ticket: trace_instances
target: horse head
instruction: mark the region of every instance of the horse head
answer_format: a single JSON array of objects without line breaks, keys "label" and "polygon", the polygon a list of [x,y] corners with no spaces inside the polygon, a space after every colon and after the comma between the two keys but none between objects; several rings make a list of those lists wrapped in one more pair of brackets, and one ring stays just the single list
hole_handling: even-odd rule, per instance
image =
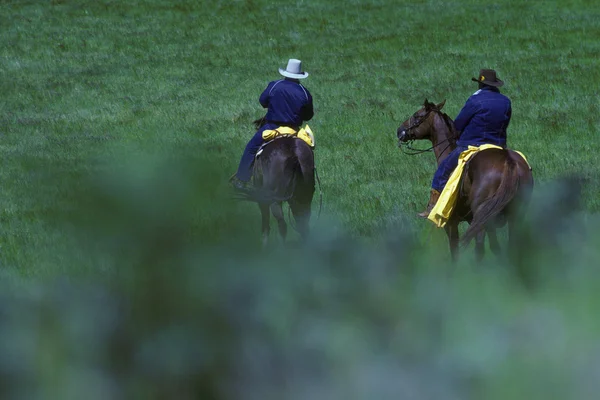
[{"label": "horse head", "polygon": [[414,140],[431,139],[431,133],[433,125],[433,117],[436,112],[440,112],[444,105],[446,100],[438,104],[432,103],[425,99],[422,109],[421,108],[405,121],[400,126],[397,130],[397,135],[399,144]]}]

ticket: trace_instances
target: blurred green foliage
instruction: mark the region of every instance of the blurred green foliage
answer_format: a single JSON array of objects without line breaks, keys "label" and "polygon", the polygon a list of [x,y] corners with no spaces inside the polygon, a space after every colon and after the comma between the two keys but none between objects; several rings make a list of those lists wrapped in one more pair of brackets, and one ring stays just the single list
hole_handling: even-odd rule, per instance
[{"label": "blurred green foliage", "polygon": [[[590,268],[598,259],[598,235],[586,235],[590,222],[573,214],[558,227],[539,229],[546,212],[555,213],[564,203],[560,189],[572,181],[558,182],[538,201],[544,205],[523,230],[527,281],[515,266],[501,259],[474,266],[468,254],[457,266],[446,263],[445,241],[433,232],[428,247],[421,245],[414,230],[400,221],[389,226],[381,241],[366,243],[332,230],[326,220],[313,221],[312,239],[302,247],[293,236],[289,245],[281,245],[273,234],[273,246],[260,250],[256,205],[233,202],[221,169],[208,159],[173,159],[168,151],[110,163],[110,168],[77,178],[77,189],[45,200],[60,202],[69,213],[56,214],[48,223],[50,230],[64,230],[54,249],[54,277],[26,278],[4,273],[0,311],[2,398],[74,399],[79,398],[209,399],[404,398],[470,398],[587,399],[596,389],[598,323],[593,310],[599,304],[597,270]],[[45,180],[49,187],[70,182]]]}]

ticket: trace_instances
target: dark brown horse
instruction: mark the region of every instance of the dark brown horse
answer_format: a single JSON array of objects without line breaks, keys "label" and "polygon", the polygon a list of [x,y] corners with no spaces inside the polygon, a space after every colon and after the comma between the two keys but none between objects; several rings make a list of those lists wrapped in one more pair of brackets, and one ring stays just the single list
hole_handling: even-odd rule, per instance
[{"label": "dark brown horse", "polygon": [[[445,227],[449,241],[452,258],[456,259],[458,255],[459,237],[459,222],[467,221],[470,225],[461,241],[461,245],[467,245],[474,237],[476,241],[476,253],[478,261],[483,258],[485,234],[488,234],[491,251],[499,257],[501,253],[495,230],[508,223],[509,247],[514,248],[516,237],[515,227],[526,208],[533,186],[533,177],[527,162],[517,153],[509,149],[488,149],[475,154],[467,164],[462,175],[456,207]],[[457,135],[452,120],[442,111],[445,101],[437,105],[426,100],[423,106],[399,127],[397,133],[400,147],[414,140],[430,140],[438,165],[456,146]]]},{"label": "dark brown horse", "polygon": [[[287,234],[287,225],[284,217],[283,203],[287,201],[296,223],[295,227],[304,241],[309,233],[309,222],[311,215],[311,206],[315,188],[315,167],[313,150],[307,143],[295,136],[278,137],[264,147],[255,161],[253,169],[253,189],[244,194],[245,199],[257,202],[261,211],[262,223],[262,236],[263,246],[267,246],[270,230],[270,210],[276,218],[281,238],[285,241]],[[254,121],[258,129],[264,122],[264,118]]]}]

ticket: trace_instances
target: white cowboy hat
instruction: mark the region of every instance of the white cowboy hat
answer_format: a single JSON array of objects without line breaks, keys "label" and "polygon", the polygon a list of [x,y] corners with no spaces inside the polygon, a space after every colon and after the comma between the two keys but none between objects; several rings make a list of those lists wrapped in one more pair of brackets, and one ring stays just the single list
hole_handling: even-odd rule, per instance
[{"label": "white cowboy hat", "polygon": [[301,70],[301,61],[297,59],[289,59],[286,69],[279,68],[279,72],[282,76],[295,79],[302,79],[307,78],[309,74]]}]

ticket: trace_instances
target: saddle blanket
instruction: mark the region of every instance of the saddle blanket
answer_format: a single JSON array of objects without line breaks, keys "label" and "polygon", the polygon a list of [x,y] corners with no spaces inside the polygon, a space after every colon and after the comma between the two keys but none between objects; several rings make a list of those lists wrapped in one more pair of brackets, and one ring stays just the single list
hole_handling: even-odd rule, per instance
[{"label": "saddle blanket", "polygon": [[[428,217],[429,220],[436,224],[437,227],[444,227],[450,217],[455,206],[458,196],[460,179],[466,163],[477,153],[484,150],[493,148],[502,149],[502,147],[489,144],[478,146],[470,146],[459,155],[458,164],[456,168],[453,172],[441,193],[439,198]],[[529,164],[522,152],[515,151],[522,156],[525,161]]]},{"label": "saddle blanket", "polygon": [[265,141],[269,141],[273,140],[278,137],[283,136],[296,136],[306,142],[311,148],[315,149],[315,140],[314,135],[311,129],[308,124],[297,131],[289,127],[280,127],[274,130],[267,130],[263,131],[262,136]]}]

